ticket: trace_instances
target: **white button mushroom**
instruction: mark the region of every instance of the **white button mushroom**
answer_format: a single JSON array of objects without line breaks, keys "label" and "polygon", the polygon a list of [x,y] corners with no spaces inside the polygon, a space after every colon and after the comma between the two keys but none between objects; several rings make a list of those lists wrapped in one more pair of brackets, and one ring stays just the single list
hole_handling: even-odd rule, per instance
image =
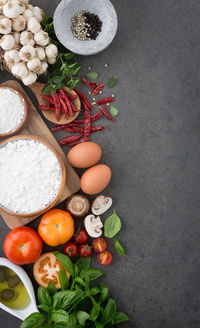
[{"label": "white button mushroom", "polygon": [[20,35],[20,41],[21,45],[27,45],[34,46],[35,42],[33,38],[34,37],[32,33],[27,31],[23,31]]},{"label": "white button mushroom", "polygon": [[42,62],[46,57],[46,56],[44,48],[40,47],[37,47],[36,50],[36,57],[38,57]]},{"label": "white button mushroom", "polygon": [[10,35],[5,35],[1,38],[0,43],[0,47],[1,45],[2,49],[6,50],[10,50],[14,47],[15,43],[14,37],[13,36],[9,34]]},{"label": "white button mushroom", "polygon": [[35,57],[36,58],[31,59],[27,64],[28,69],[33,72],[36,73],[37,73],[40,68],[41,64],[41,60],[40,62],[39,58]]},{"label": "white button mushroom", "polygon": [[15,64],[20,62],[19,52],[15,49],[11,49],[13,50],[6,51],[4,55],[4,59],[6,63],[6,64],[9,68],[15,65]]},{"label": "white button mushroom", "polygon": [[23,78],[27,76],[28,75],[28,71],[25,63],[23,62],[19,62],[21,63],[18,63],[13,66],[11,72],[12,70],[12,74],[19,78]]},{"label": "white button mushroom", "polygon": [[22,77],[22,82],[26,85],[30,85],[36,82],[37,78],[37,74],[33,73],[34,72],[29,72],[27,76],[23,78]]},{"label": "white button mushroom", "polygon": [[26,21],[23,15],[19,15],[18,17],[12,19],[12,29],[15,31],[19,32],[24,30],[26,26]]},{"label": "white button mushroom", "polygon": [[91,215],[86,216],[86,219],[85,217],[84,222],[85,228],[89,236],[91,236],[93,238],[97,238],[101,236],[102,234],[103,223],[102,222],[100,218],[101,217],[95,217],[95,216],[91,214]]},{"label": "white button mushroom", "polygon": [[45,49],[46,54],[47,58],[53,58],[57,57],[58,53],[58,49],[56,45],[52,44],[49,44]]},{"label": "white button mushroom", "polygon": [[12,23],[10,19],[4,16],[0,16],[0,34],[10,34],[10,33],[12,29]]},{"label": "white button mushroom", "polygon": [[23,14],[23,15],[27,22],[31,17],[33,17],[33,13],[32,10],[28,9],[26,9]]},{"label": "white button mushroom", "polygon": [[49,38],[48,33],[47,33],[43,31],[40,31],[34,35],[34,39],[36,43],[37,44],[42,46],[46,46],[49,42]]},{"label": "white button mushroom", "polygon": [[26,45],[27,46],[23,46],[19,52],[19,55],[21,59],[22,60],[27,62],[34,58],[36,54],[35,50],[32,46]]},{"label": "white button mushroom", "polygon": [[14,1],[10,1],[6,3],[3,7],[3,12],[6,17],[10,18],[14,18],[24,13],[25,9],[25,5],[21,2],[16,0]]},{"label": "white button mushroom", "polygon": [[36,6],[36,7],[33,8],[32,12],[34,17],[36,17],[36,18],[40,24],[41,20],[42,21],[44,13],[43,12],[41,8],[40,10],[40,8]]},{"label": "white button mushroom", "polygon": [[27,25],[27,29],[33,33],[34,34],[40,31],[41,27],[40,23],[39,23],[35,17],[32,17],[28,20]]},{"label": "white button mushroom", "polygon": [[100,195],[101,196],[97,196],[96,199],[92,202],[91,209],[93,214],[96,215],[100,215],[106,212],[112,205],[112,200],[111,198],[106,196]]}]

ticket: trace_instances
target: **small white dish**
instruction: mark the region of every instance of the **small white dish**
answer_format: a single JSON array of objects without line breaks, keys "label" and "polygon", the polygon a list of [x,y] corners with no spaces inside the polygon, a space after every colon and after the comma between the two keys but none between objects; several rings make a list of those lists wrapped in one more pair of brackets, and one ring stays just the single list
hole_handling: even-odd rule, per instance
[{"label": "small white dish", "polygon": [[30,302],[28,306],[26,308],[19,310],[15,310],[10,308],[6,306],[0,302],[0,308],[18,318],[22,320],[26,319],[29,315],[35,312],[39,312],[37,308],[35,296],[33,286],[30,279],[22,267],[16,265],[7,259],[5,258],[0,258],[0,266],[4,266],[7,267],[15,272],[19,277],[23,283],[25,287],[26,288],[30,298]]},{"label": "small white dish", "polygon": [[[110,45],[114,38],[116,34],[118,25],[118,21],[116,12],[114,7],[109,0],[102,0],[98,1],[92,0],[62,0],[58,6],[54,14],[54,27],[56,35],[60,42],[68,49],[73,52],[77,54],[84,55],[91,55],[96,54],[102,51]],[[71,30],[72,19],[75,15],[82,11],[87,11],[94,14],[98,15],[103,24],[102,25],[102,29],[98,36],[96,40],[90,40],[82,41],[74,36]]]}]

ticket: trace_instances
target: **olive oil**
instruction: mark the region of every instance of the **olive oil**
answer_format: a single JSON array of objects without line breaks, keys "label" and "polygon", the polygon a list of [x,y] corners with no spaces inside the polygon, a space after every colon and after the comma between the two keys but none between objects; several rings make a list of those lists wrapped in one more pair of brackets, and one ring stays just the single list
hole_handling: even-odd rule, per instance
[{"label": "olive oil", "polygon": [[30,302],[30,298],[26,289],[24,285],[20,279],[16,274],[15,272],[8,268],[3,266],[0,266],[0,302],[6,306],[12,309],[18,310],[26,308],[29,304]]}]

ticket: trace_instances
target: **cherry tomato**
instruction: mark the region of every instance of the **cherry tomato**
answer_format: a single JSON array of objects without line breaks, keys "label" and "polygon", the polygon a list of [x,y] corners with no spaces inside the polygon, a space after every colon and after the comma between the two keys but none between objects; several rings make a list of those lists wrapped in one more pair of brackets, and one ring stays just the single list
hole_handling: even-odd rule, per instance
[{"label": "cherry tomato", "polygon": [[33,263],[39,258],[42,251],[42,241],[36,231],[31,228],[27,227],[19,227],[14,229],[9,233],[5,239],[4,244],[4,251],[9,260],[10,260],[16,264],[20,265]]},{"label": "cherry tomato", "polygon": [[70,275],[64,268],[56,257],[52,252],[50,252],[42,255],[35,263],[33,269],[33,274],[35,279],[39,285],[45,288],[47,288],[48,285],[50,281],[52,281],[56,288],[59,289],[61,288],[59,280],[59,271],[61,270],[65,272],[70,279]]},{"label": "cherry tomato", "polygon": [[89,244],[83,244],[85,245],[81,245],[79,248],[79,255],[82,257],[87,258],[87,257],[91,256],[92,252],[92,250],[91,246],[87,245]]},{"label": "cherry tomato", "polygon": [[80,244],[84,244],[87,243],[89,237],[87,231],[83,229],[81,229],[75,234],[75,238],[74,238],[76,243]]},{"label": "cherry tomato", "polygon": [[92,244],[93,246],[94,251],[98,253],[103,252],[106,250],[107,246],[107,245],[106,241],[102,238],[96,238],[98,239],[94,239]]},{"label": "cherry tomato", "polygon": [[74,233],[74,221],[70,214],[68,212],[58,209],[54,209],[49,211],[42,217],[38,230],[39,234],[46,244],[52,246],[57,246],[63,244],[64,244],[70,240]]},{"label": "cherry tomato", "polygon": [[99,252],[98,258],[98,262],[103,265],[109,265],[112,261],[112,255],[109,251],[105,251],[100,253]]},{"label": "cherry tomato", "polygon": [[78,245],[76,243],[70,242],[71,243],[67,243],[64,248],[64,253],[68,256],[72,258],[77,256],[78,252]]}]

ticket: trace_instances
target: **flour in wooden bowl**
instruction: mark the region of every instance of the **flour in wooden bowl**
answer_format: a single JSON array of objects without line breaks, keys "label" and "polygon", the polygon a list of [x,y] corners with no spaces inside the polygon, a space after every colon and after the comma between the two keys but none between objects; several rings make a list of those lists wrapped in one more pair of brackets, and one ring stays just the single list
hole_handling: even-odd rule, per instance
[{"label": "flour in wooden bowl", "polygon": [[0,134],[10,133],[11,132],[15,131],[19,127],[22,122],[24,118],[25,112],[24,103],[23,99],[18,93],[13,90],[9,88],[0,88]]},{"label": "flour in wooden bowl", "polygon": [[54,200],[60,190],[62,179],[62,168],[57,158],[51,149],[39,141],[27,139],[13,139],[0,146],[0,206],[8,210],[17,214],[29,214],[43,210]]}]

